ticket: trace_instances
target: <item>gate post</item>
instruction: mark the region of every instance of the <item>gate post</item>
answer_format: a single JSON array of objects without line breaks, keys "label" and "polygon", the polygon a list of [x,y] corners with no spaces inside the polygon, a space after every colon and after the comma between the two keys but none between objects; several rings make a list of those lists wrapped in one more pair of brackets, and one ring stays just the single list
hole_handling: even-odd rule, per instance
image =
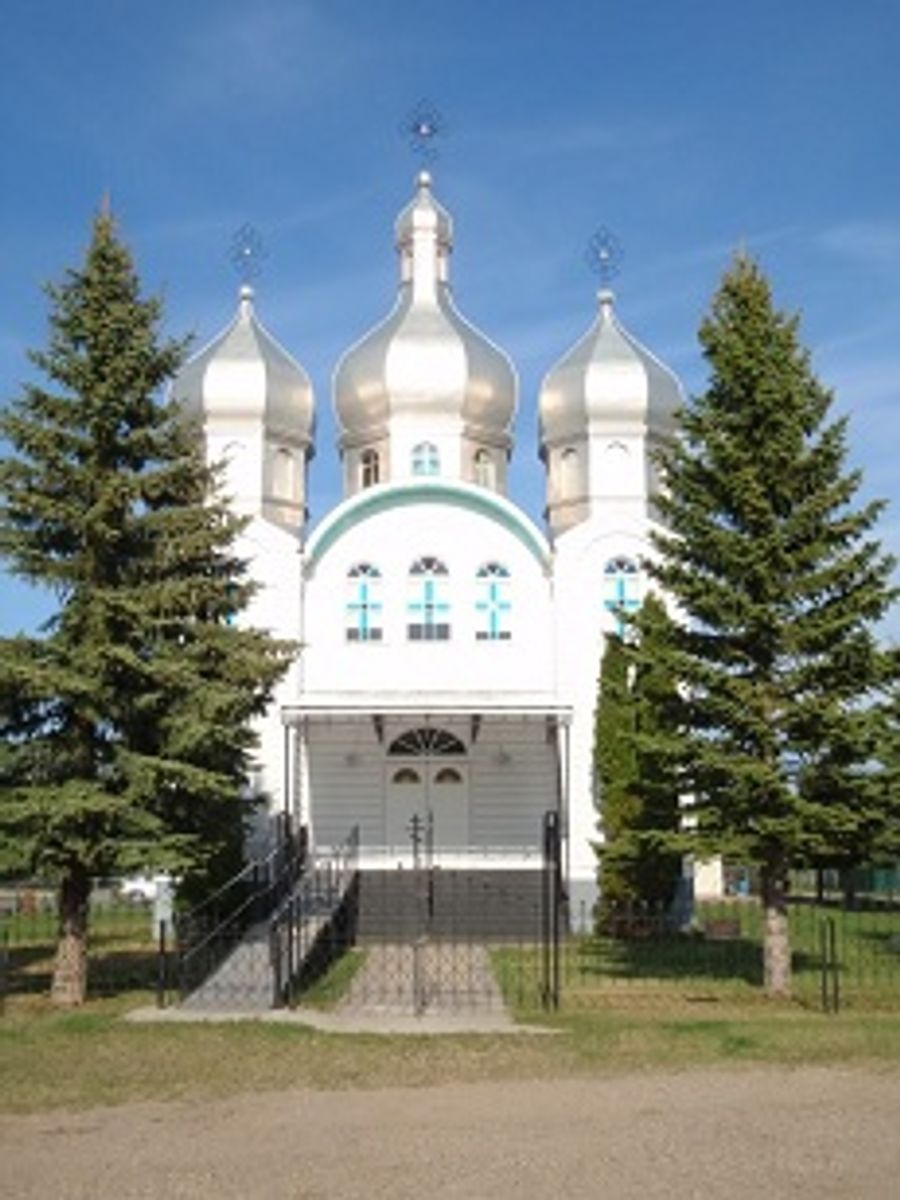
[{"label": "gate post", "polygon": [[543,826],[542,912],[542,1004],[545,1009],[558,1009],[560,989],[559,937],[560,897],[560,830],[559,815],[555,810],[545,812]]},{"label": "gate post", "polygon": [[423,958],[427,937],[428,918],[427,875],[427,863],[424,874],[422,868],[422,842],[428,837],[419,813],[414,813],[409,823],[409,830],[413,853],[413,868],[414,890],[418,912],[418,919],[416,927],[413,931],[412,946],[412,970],[413,1010],[416,1016],[423,1015],[427,1003],[423,969]]}]

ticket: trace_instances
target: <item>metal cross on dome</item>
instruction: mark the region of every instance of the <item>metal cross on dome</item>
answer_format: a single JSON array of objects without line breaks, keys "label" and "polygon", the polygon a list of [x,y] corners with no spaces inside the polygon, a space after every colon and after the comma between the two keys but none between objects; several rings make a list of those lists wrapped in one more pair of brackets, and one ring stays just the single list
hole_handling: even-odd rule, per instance
[{"label": "metal cross on dome", "polygon": [[401,124],[401,131],[413,152],[424,162],[433,161],[437,156],[438,152],[435,140],[447,134],[446,123],[438,109],[428,101],[422,99],[410,112]]},{"label": "metal cross on dome", "polygon": [[600,226],[591,237],[586,248],[585,259],[591,270],[600,278],[602,284],[605,288],[619,273],[624,255],[620,241],[605,227]]},{"label": "metal cross on dome", "polygon": [[229,258],[244,285],[249,284],[261,274],[263,260],[269,255],[260,234],[252,225],[245,223],[233,235],[229,252]]}]

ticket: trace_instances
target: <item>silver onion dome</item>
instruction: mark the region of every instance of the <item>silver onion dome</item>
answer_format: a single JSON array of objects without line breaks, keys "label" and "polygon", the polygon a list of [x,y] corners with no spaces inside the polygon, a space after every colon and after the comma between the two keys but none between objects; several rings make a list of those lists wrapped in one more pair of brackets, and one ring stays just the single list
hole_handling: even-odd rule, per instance
[{"label": "silver onion dome", "polygon": [[253,302],[253,289],[246,284],[240,288],[238,312],[227,328],[187,362],[175,378],[172,391],[187,413],[205,422],[211,419],[230,420],[252,418],[263,421],[267,429],[290,443],[311,446],[314,433],[314,409],[312,387],[306,372],[269,334],[256,317]]},{"label": "silver onion dome", "polygon": [[615,313],[613,292],[603,288],[598,294],[599,313],[589,330],[546,375],[538,397],[541,446],[556,445],[583,436],[592,428],[608,431],[636,429],[667,436],[674,432],[674,414],[683,402],[683,393],[677,377],[621,325]]},{"label": "silver onion dome", "polygon": [[516,377],[511,363],[505,354],[465,320],[456,309],[450,294],[448,263],[452,247],[452,220],[433,195],[431,175],[423,171],[417,176],[415,196],[398,217],[395,228],[397,249],[400,257],[400,282],[397,300],[389,316],[346,352],[334,371],[334,405],[344,445],[385,436],[393,416],[421,417],[423,425],[434,419],[458,417],[472,434],[508,447],[516,400]]}]

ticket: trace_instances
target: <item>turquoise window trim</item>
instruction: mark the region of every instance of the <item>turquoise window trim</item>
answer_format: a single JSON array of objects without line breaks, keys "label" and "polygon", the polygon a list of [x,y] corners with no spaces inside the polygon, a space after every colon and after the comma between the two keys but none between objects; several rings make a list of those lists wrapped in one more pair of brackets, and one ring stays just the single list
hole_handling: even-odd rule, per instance
[{"label": "turquoise window trim", "polygon": [[411,467],[411,473],[416,476],[438,476],[440,472],[440,454],[437,446],[431,442],[424,442],[416,444],[412,450]]},{"label": "turquoise window trim", "polygon": [[346,637],[348,641],[359,642],[368,642],[381,641],[383,634],[381,616],[383,605],[376,595],[381,581],[379,570],[367,564],[360,564],[349,571],[348,582],[349,593],[346,605]]},{"label": "turquoise window trim", "polygon": [[505,568],[496,563],[490,563],[480,569],[476,577],[479,596],[475,603],[475,609],[483,618],[476,632],[476,639],[489,641],[510,640],[509,615],[512,609],[512,604],[508,597],[509,573]]},{"label": "turquoise window trim", "polygon": [[447,578],[447,571],[443,562],[426,556],[413,564],[410,573],[410,590],[407,602],[407,636],[410,641],[450,640],[450,616],[451,606],[446,597],[445,589]]},{"label": "turquoise window trim", "polygon": [[626,627],[626,614],[634,613],[641,605],[640,594],[641,583],[639,570],[633,560],[621,556],[607,561],[604,570],[604,608],[614,616],[616,621],[616,632],[620,637],[624,636]]}]

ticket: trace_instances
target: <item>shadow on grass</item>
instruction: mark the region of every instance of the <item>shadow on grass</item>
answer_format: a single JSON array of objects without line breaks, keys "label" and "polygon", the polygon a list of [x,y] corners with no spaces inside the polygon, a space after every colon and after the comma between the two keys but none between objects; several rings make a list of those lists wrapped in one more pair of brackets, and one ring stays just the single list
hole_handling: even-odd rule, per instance
[{"label": "shadow on grass", "polygon": [[691,935],[665,937],[627,938],[588,938],[569,950],[568,975],[571,982],[579,982],[587,986],[604,982],[679,981],[693,980],[716,981],[738,980],[756,986],[761,985],[763,978],[762,952],[758,943],[744,938],[715,941]]},{"label": "shadow on grass", "polygon": [[[154,988],[159,963],[155,951],[149,947],[112,948],[106,945],[90,950],[88,961],[88,996],[113,996],[123,992]],[[31,995],[50,993],[55,954],[55,946],[35,946],[13,947],[8,952],[5,976],[5,992],[8,997],[23,994]]]},{"label": "shadow on grass", "polygon": [[[763,953],[759,941],[744,937],[716,940],[694,934],[670,935],[661,937],[623,938],[595,937],[580,939],[566,948],[564,960],[566,983],[589,987],[612,983],[639,982],[684,983],[693,982],[722,983],[738,982],[760,988],[763,983]],[[821,963],[818,956],[796,947],[792,956],[793,970],[798,973],[819,972]]]}]

